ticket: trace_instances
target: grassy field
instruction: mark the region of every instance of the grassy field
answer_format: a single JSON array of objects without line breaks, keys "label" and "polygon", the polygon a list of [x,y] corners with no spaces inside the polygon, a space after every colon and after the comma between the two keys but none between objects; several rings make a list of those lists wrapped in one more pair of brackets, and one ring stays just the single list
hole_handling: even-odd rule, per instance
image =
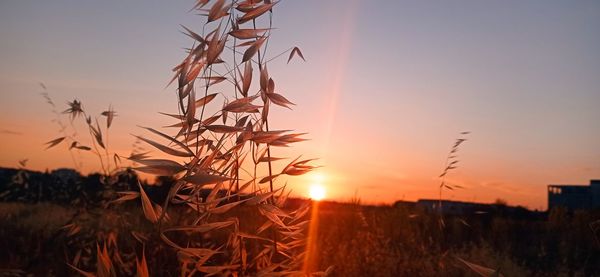
[{"label": "grassy field", "polygon": [[[600,272],[600,250],[588,224],[599,215],[581,212],[569,214],[561,210],[552,211],[546,219],[517,218],[505,216],[492,216],[446,217],[446,228],[440,229],[437,216],[406,208],[378,207],[323,202],[318,205],[318,228],[316,235],[315,268],[334,266],[333,276],[475,276],[460,259],[500,270],[504,276],[597,276]],[[72,264],[83,269],[93,271],[96,264],[96,242],[106,242],[114,264],[121,264],[121,275],[131,275],[135,272],[122,269],[133,268],[135,257],[144,250],[151,276],[178,276],[180,267],[175,251],[161,243],[151,224],[146,221],[140,210],[133,204],[89,211],[47,203],[36,204],[2,203],[0,207],[0,265],[1,274],[63,276],[77,273],[66,264]],[[238,215],[248,221],[241,224],[260,226],[259,222],[252,223],[252,216]],[[206,236],[205,241],[218,238]]]}]

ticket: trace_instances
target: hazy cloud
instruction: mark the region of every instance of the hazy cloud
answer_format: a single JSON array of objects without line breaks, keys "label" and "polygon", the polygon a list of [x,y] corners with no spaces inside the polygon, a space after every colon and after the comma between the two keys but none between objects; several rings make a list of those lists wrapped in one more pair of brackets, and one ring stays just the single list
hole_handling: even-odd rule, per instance
[{"label": "hazy cloud", "polygon": [[23,133],[15,131],[4,129],[0,129],[0,134],[17,135],[23,135]]}]

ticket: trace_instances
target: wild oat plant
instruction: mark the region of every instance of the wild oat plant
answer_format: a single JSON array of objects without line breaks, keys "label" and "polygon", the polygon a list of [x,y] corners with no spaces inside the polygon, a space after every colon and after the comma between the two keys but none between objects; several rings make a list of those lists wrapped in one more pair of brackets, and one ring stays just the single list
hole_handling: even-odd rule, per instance
[{"label": "wild oat plant", "polygon": [[463,131],[453,144],[446,158],[445,164],[444,168],[441,173],[438,177],[440,181],[439,190],[439,199],[438,208],[440,219],[439,217],[439,222],[440,228],[443,228],[445,225],[443,218],[442,201],[442,194],[444,189],[452,190],[457,189],[462,189],[463,187],[459,185],[447,182],[446,177],[454,170],[458,167],[459,160],[458,159],[458,152],[461,145],[468,139],[465,137],[471,133],[468,131]]},{"label": "wild oat plant", "polygon": [[[206,19],[204,23],[194,27],[183,27],[184,33],[193,40],[185,58],[173,68],[175,74],[168,86],[173,86],[179,114],[163,114],[174,120],[174,135],[148,127],[141,127],[157,138],[136,135],[137,140],[147,143],[162,152],[160,157],[152,158],[146,153],[131,154],[127,159],[138,165],[135,170],[143,173],[174,178],[175,182],[169,189],[167,197],[158,204],[150,198],[140,184],[139,191],[124,192],[111,203],[119,203],[140,198],[143,215],[155,226],[151,233],[175,251],[180,264],[180,276],[201,275],[231,275],[235,276],[260,275],[324,275],[328,272],[309,273],[302,265],[305,258],[305,234],[309,223],[306,217],[311,205],[307,202],[295,210],[284,207],[290,191],[280,182],[288,176],[302,175],[317,167],[310,164],[313,159],[296,158],[285,163],[281,170],[275,171],[275,163],[284,159],[274,156],[277,149],[305,140],[302,133],[269,128],[269,110],[279,108],[290,108],[294,105],[275,85],[274,77],[267,71],[268,63],[288,52],[288,63],[295,57],[304,58],[299,48],[294,47],[269,58],[267,50],[273,27],[273,10],[279,2],[263,1],[218,1],[198,0],[192,10]],[[62,136],[47,143],[50,148],[68,139],[71,148],[89,151],[98,156],[104,175],[110,176],[118,166],[119,156],[113,153],[114,167],[110,167],[107,135],[103,136],[99,123],[86,114],[79,101],[73,100],[66,112],[74,119],[84,115],[92,139],[92,147],[85,146],[69,136]],[[97,270],[95,276],[113,276],[117,274],[114,251],[119,251],[114,243],[102,240],[97,247]],[[136,261],[137,274],[143,276],[149,274],[145,255]],[[110,109],[101,114],[107,117],[106,132],[115,114],[114,110]],[[76,271],[86,275],[95,275],[74,267]]]},{"label": "wild oat plant", "polygon": [[[74,156],[73,151],[87,151],[92,153],[98,158],[104,177],[112,176],[119,168],[120,158],[116,153],[109,153],[109,141],[108,132],[116,115],[111,105],[107,110],[102,112],[100,116],[106,117],[106,124],[104,128],[104,133],[97,116],[94,119],[84,110],[82,102],[76,99],[68,103],[68,108],[61,113],[56,110],[56,106],[50,96],[45,85],[41,84],[44,91],[42,94],[48,104],[52,107],[52,111],[56,118],[51,120],[59,126],[58,131],[62,136],[47,142],[47,150],[64,142],[66,143],[75,167],[79,169],[82,164]],[[79,119],[83,117],[89,133],[92,147],[86,145],[82,143],[78,136],[77,130],[73,121]],[[70,125],[63,124],[61,114],[67,114],[70,118]],[[68,126],[70,126],[70,130],[68,130]],[[111,166],[111,159],[113,163]]]}]

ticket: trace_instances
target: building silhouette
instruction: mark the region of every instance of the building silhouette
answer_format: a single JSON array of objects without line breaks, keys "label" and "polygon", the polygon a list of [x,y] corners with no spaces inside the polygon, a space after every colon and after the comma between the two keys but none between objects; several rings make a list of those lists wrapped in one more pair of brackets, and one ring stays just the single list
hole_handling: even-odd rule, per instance
[{"label": "building silhouette", "polygon": [[483,211],[488,212],[493,205],[494,204],[489,204],[468,202],[448,200],[430,199],[419,199],[416,203],[416,207],[418,207],[429,213],[438,212],[447,215],[459,215],[472,214]]},{"label": "building silhouette", "polygon": [[584,209],[595,209],[600,208],[600,180],[590,180],[590,185],[548,185],[548,208],[549,210],[556,207],[563,207],[571,210]]}]

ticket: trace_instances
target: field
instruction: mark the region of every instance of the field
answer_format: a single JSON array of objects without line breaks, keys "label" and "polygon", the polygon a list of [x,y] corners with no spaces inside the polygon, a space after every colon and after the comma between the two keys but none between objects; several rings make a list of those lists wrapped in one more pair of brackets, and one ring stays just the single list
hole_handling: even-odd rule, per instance
[{"label": "field", "polygon": [[[466,217],[446,217],[443,232],[439,227],[437,215],[404,207],[372,206],[324,202],[313,205],[313,209],[318,209],[318,219],[316,268],[335,266],[331,276],[475,276],[460,259],[499,270],[505,276],[596,276],[600,271],[600,251],[589,224],[595,216],[585,212],[569,214],[562,210],[555,210],[548,215],[534,215],[528,212],[521,214],[473,215]],[[57,276],[75,275],[75,271],[66,264],[73,264],[90,271],[94,271],[96,241],[113,241],[108,243],[113,263],[123,263],[122,268],[133,268],[135,257],[144,248],[150,274],[154,276],[179,276],[180,267],[174,250],[154,241],[153,225],[148,223],[138,206],[130,205],[105,209],[97,208],[88,210],[48,203],[31,204],[17,203],[1,203],[0,208],[0,266],[2,274],[18,276],[27,274]],[[74,224],[78,229],[69,228],[68,224]],[[239,218],[254,218],[247,215]],[[124,271],[121,275],[133,273]]]}]

